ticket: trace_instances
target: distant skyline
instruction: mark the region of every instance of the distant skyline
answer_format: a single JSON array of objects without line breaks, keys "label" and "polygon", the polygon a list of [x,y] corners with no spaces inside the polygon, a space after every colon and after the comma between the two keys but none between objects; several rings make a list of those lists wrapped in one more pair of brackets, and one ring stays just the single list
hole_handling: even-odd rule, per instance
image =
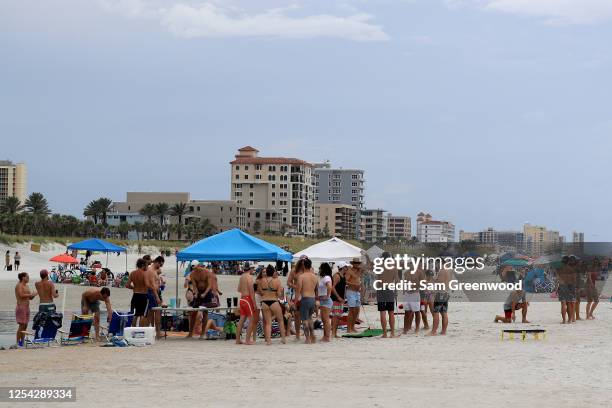
[{"label": "distant skyline", "polygon": [[318,162],[328,159],[336,166],[365,169],[367,206],[414,218],[420,210],[453,222],[458,230],[521,229],[525,221],[555,229],[571,240],[572,230],[584,232],[587,241],[612,241],[612,219],[609,215],[612,138],[612,49],[612,2],[605,0],[454,0],[238,1],[106,0],[87,2],[75,0],[8,0],[0,3],[0,47],[3,51],[0,100],[0,158],[28,164],[28,192],[42,191],[55,212],[79,215],[88,202],[103,195],[120,202],[128,191],[189,191],[195,199],[230,199],[230,162],[238,148],[251,144],[265,156],[288,156]]}]

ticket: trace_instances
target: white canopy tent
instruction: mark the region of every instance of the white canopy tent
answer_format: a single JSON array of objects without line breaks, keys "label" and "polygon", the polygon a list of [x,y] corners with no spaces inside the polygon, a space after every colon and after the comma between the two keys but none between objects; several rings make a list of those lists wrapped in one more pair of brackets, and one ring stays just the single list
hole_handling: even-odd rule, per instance
[{"label": "white canopy tent", "polygon": [[335,237],[328,240],[311,246],[301,251],[294,254],[293,260],[297,261],[300,257],[304,255],[314,262],[336,262],[343,261],[350,262],[353,258],[358,258],[362,259],[365,253],[362,249],[338,238]]}]

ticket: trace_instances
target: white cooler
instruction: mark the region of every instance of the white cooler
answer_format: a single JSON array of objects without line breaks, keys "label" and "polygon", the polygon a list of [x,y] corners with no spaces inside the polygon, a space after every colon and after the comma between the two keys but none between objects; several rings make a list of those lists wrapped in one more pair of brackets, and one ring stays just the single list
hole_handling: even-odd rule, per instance
[{"label": "white cooler", "polygon": [[155,342],[156,331],[154,327],[126,327],[124,330],[123,337],[129,345],[141,346],[154,344]]}]

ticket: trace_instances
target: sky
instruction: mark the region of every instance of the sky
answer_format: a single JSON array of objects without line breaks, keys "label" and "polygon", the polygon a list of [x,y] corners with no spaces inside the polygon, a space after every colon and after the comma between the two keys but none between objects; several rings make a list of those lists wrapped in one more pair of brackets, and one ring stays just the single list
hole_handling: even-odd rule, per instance
[{"label": "sky", "polygon": [[124,201],[126,191],[189,191],[195,199],[230,199],[230,162],[238,148],[251,144],[264,156],[287,156],[318,162],[328,159],[336,166],[365,169],[367,206],[414,217],[420,210],[453,222],[458,230],[521,229],[525,221],[569,234],[583,230],[588,241],[612,241],[610,170],[612,147],[612,0],[315,0],[311,1],[69,0],[5,0],[0,3],[0,158],[28,163],[28,190],[45,193],[54,212],[80,215],[87,202],[101,196]]}]

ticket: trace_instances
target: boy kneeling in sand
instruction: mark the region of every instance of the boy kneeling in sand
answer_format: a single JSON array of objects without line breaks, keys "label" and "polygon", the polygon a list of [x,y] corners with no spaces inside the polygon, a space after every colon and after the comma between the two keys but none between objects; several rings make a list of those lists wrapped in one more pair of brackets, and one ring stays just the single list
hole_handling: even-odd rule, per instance
[{"label": "boy kneeling in sand", "polygon": [[526,318],[529,303],[526,300],[526,296],[524,290],[517,290],[512,292],[511,292],[504,304],[504,316],[497,315],[494,321],[495,323],[499,322],[508,323],[514,322],[516,318],[515,311],[522,308],[522,323],[529,323]]}]

